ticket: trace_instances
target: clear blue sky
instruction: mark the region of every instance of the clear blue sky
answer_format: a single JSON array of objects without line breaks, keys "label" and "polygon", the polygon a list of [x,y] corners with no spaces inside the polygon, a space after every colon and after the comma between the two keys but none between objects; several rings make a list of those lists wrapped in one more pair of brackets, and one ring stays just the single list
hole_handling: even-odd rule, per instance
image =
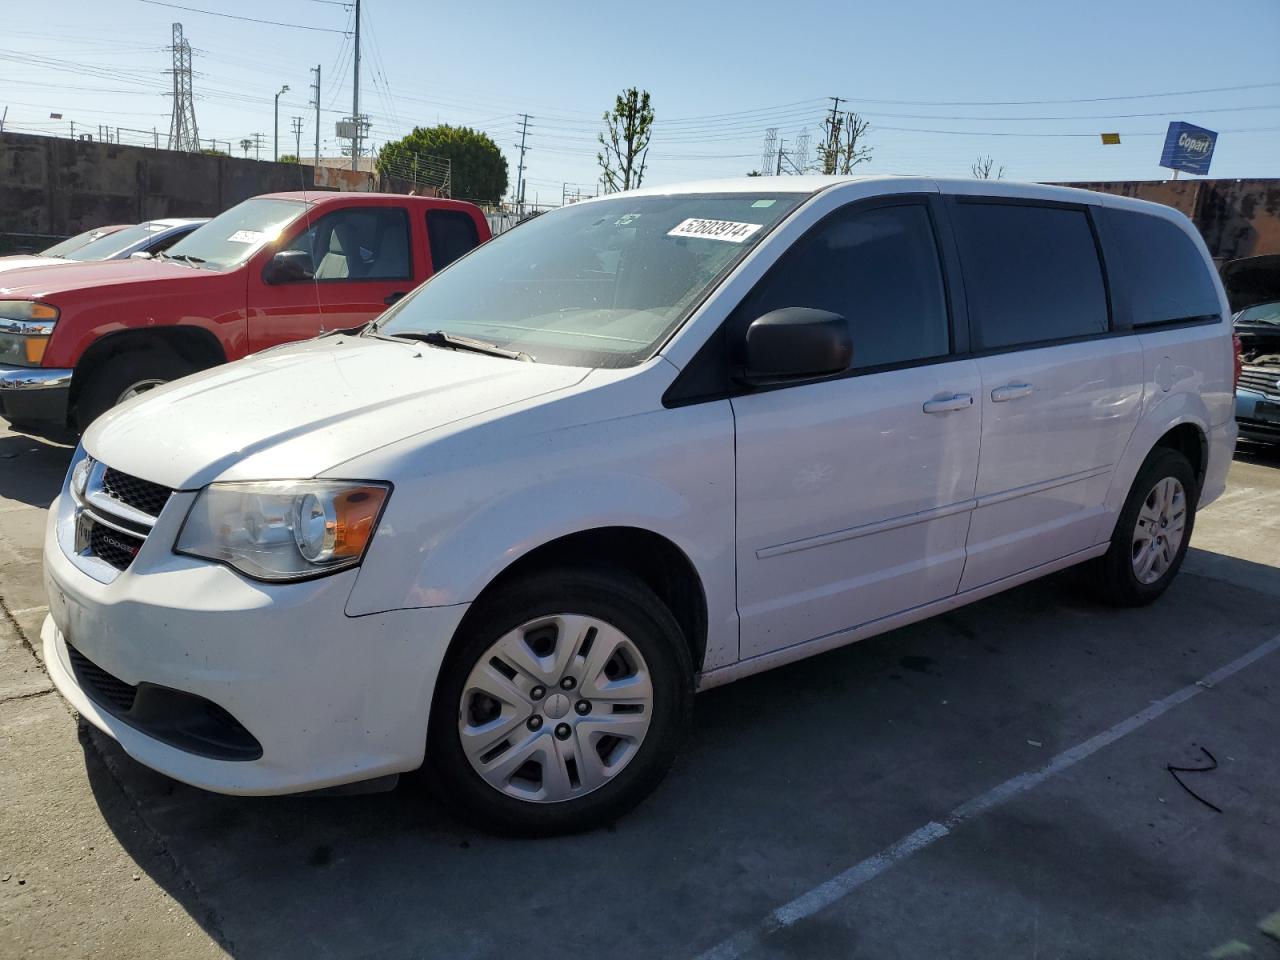
[{"label": "clear blue sky", "polygon": [[[1201,2],[987,0],[979,3],[656,0],[641,3],[364,0],[362,109],[372,115],[375,144],[436,121],[471,125],[489,132],[508,155],[514,180],[519,113],[530,113],[527,198],[558,203],[564,181],[590,189],[598,176],[593,138],[617,91],[632,84],[651,91],[657,117],[647,180],[652,183],[741,174],[758,167],[766,127],[791,143],[806,129],[816,142],[829,95],[845,97],[870,123],[874,159],[861,172],[967,176],[975,156],[990,154],[1009,178],[1023,180],[1163,179],[1157,160],[1166,124],[1176,118],[1220,131],[1212,177],[1280,177],[1280,0]],[[289,117],[303,115],[303,155],[314,136],[314,111],[308,108],[310,67],[323,64],[322,153],[337,153],[332,123],[351,108],[350,5],[339,0],[173,0],[184,6],[321,28],[301,29],[243,22],[131,0],[7,2],[0,39],[0,109],[8,105],[8,128],[31,132],[97,131],[98,124],[168,132],[170,23],[181,21],[195,50],[196,111],[201,137],[234,142],[260,130],[270,157],[273,95],[281,86],[281,151],[294,149]],[[1139,98],[1133,96],[1263,84],[1253,89]],[[1096,135],[1120,131],[1121,146],[1103,146]],[[1088,98],[1127,98],[1080,102],[995,104],[991,101],[1079,101]]]}]

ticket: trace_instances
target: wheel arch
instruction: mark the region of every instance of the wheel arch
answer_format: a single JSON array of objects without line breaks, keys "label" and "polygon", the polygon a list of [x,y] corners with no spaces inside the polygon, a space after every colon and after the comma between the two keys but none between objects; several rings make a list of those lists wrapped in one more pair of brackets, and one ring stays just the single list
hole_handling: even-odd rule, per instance
[{"label": "wheel arch", "polygon": [[122,354],[153,349],[167,349],[202,369],[226,362],[227,358],[223,346],[212,332],[201,327],[189,325],[177,325],[134,330],[130,329],[111,333],[97,339],[88,347],[76,363],[71,384],[69,410],[73,411],[84,385],[103,364]]},{"label": "wheel arch", "polygon": [[662,600],[681,628],[696,672],[700,671],[705,657],[708,632],[708,613],[705,589],[697,569],[685,551],[666,536],[641,527],[618,525],[585,529],[553,538],[530,549],[512,560],[489,581],[471,604],[455,636],[464,630],[473,612],[482,608],[486,599],[514,580],[535,571],[553,567],[576,566],[594,570],[615,570],[634,574]]}]

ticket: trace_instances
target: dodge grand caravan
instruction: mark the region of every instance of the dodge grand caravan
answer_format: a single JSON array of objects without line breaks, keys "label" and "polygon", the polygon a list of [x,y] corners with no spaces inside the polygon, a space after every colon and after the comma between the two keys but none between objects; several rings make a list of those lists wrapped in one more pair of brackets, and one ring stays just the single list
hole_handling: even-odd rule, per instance
[{"label": "dodge grand caravan", "polygon": [[154,390],[107,413],[86,432],[51,515],[45,546],[50,613],[41,633],[50,673],[74,708],[141,762],[182,781],[226,794],[276,794],[386,777],[421,767],[463,814],[496,831],[546,834],[596,825],[634,805],[663,779],[690,722],[693,693],[936,614],[1074,564],[1088,563],[1101,592],[1117,604],[1148,604],[1178,573],[1198,509],[1222,493],[1234,443],[1232,339],[1222,287],[1191,223],[1168,207],[1060,188],[975,181],[798,178],[736,180],[620,193],[551,212],[466,255],[362,330],[278,347]]}]

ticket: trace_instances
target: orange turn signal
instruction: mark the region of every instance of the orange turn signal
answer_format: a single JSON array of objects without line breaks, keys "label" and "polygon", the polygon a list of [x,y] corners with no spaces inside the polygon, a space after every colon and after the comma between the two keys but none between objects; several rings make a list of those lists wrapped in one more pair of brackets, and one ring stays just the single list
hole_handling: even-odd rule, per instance
[{"label": "orange turn signal", "polygon": [[336,558],[350,558],[362,555],[372,534],[388,492],[385,488],[370,486],[350,488],[334,499],[334,531],[335,537],[332,555]]}]

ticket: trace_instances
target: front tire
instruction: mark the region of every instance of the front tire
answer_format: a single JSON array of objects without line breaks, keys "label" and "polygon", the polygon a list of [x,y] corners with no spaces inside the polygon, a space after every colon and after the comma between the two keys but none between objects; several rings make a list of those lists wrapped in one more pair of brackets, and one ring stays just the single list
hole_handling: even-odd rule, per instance
[{"label": "front tire", "polygon": [[1184,455],[1172,449],[1155,448],[1141,467],[1118,518],[1108,552],[1093,563],[1098,592],[1107,601],[1120,606],[1138,606],[1150,604],[1166,590],[1180,569],[1193,531],[1199,487],[1195,473]]},{"label": "front tire", "polygon": [[560,569],[522,578],[501,587],[470,613],[443,669],[433,702],[427,751],[429,774],[457,814],[485,830],[509,835],[546,836],[587,830],[615,819],[634,807],[663,780],[686,734],[692,715],[693,667],[685,638],[670,611],[643,582],[628,573]]}]

